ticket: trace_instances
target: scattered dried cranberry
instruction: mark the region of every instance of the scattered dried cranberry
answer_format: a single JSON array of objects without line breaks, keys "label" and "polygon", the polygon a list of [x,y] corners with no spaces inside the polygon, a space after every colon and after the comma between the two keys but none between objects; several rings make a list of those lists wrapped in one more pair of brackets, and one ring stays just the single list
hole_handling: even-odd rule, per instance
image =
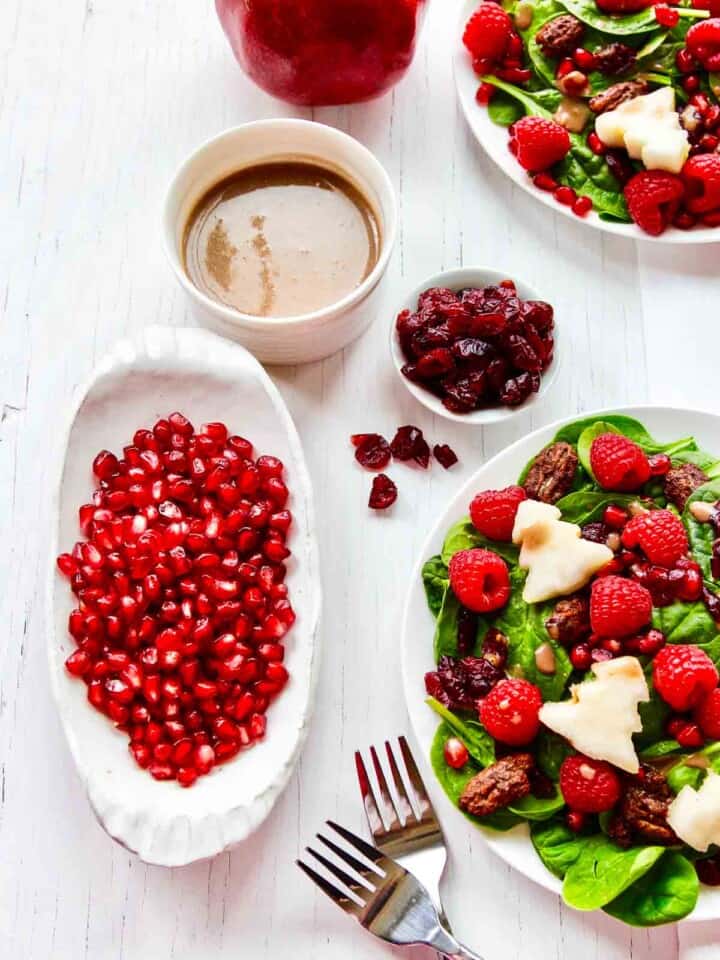
[{"label": "scattered dried cranberry", "polygon": [[397,316],[396,331],[406,362],[402,368],[403,375],[437,395],[450,411],[461,414],[502,404],[518,405],[539,389],[542,374],[552,362],[554,346],[553,331],[553,308],[545,302],[520,300],[512,280],[484,288],[468,288],[455,292],[442,288],[431,288],[420,295],[415,313],[407,310]]},{"label": "scattered dried cranberry", "polygon": [[395,484],[387,475],[380,473],[374,478],[369,498],[368,505],[371,509],[383,510],[388,508],[397,500],[397,488]]},{"label": "scattered dried cranberry", "polygon": [[476,710],[478,700],[485,697],[504,676],[503,669],[494,665],[485,657],[466,656],[461,659],[444,656],[439,661],[437,670],[425,675],[426,692],[450,709],[465,710]]},{"label": "scattered dried cranberry", "polygon": [[433,448],[433,454],[440,464],[446,469],[448,469],[458,462],[458,458],[454,451],[446,444],[436,444]]},{"label": "scattered dried cranberry", "polygon": [[720,886],[720,856],[716,856],[700,859],[695,862],[695,868],[699,879],[703,883],[709,886]]},{"label": "scattered dried cranberry", "polygon": [[390,461],[391,455],[391,450],[386,440],[380,434],[356,434],[351,436],[351,441],[356,448],[355,453],[355,458],[359,464],[367,469],[380,470],[386,467]]},{"label": "scattered dried cranberry", "polygon": [[427,468],[430,458],[430,449],[420,429],[411,425],[407,425],[398,428],[390,446],[393,458],[402,461],[414,460],[421,468]]}]

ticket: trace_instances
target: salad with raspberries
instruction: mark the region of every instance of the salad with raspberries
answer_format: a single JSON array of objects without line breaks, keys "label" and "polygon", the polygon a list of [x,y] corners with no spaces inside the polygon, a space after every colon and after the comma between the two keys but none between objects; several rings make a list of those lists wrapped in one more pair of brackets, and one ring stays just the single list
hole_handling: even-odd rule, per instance
[{"label": "salad with raspberries", "polygon": [[440,719],[431,750],[432,767],[450,800],[475,824],[501,832],[527,822],[534,847],[545,867],[562,880],[563,899],[578,910],[600,909],[632,925],[647,926],[677,921],[694,910],[701,884],[720,885],[720,461],[689,437],[664,444],[652,437],[640,422],[623,414],[570,422],[526,467],[514,486],[476,493],[465,516],[448,530],[441,552],[425,562],[422,574],[428,605],[435,619],[434,650],[436,669],[425,675],[427,703]]},{"label": "salad with raspberries", "polygon": [[602,220],[637,224],[647,235],[658,236],[671,226],[681,230],[720,226],[720,0],[681,0],[673,4],[639,0],[482,0],[467,22],[462,39],[479,80],[476,100],[487,109],[492,121],[509,129],[509,149],[537,189],[547,192],[581,218],[594,210]]}]

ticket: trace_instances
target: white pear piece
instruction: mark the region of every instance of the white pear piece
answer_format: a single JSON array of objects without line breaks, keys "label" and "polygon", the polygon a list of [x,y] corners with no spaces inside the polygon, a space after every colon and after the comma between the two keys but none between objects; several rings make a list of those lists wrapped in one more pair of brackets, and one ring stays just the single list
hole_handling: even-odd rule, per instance
[{"label": "white pear piece", "polygon": [[683,787],[670,805],[667,817],[667,821],[679,838],[698,851],[705,852],[711,844],[720,844],[720,776],[712,771],[708,771],[705,779],[697,791],[688,785]]},{"label": "white pear piece", "polygon": [[565,596],[585,586],[594,574],[612,559],[613,553],[607,546],[582,539],[580,526],[560,520],[561,511],[552,505],[529,499],[520,503],[513,528],[513,542],[520,545],[519,566],[529,571],[523,591],[523,599],[528,603],[540,602],[554,597]]},{"label": "white pear piece", "polygon": [[632,739],[633,734],[641,731],[642,725],[637,703],[649,700],[648,686],[639,659],[627,656],[594,664],[591,668],[595,678],[571,686],[571,700],[544,703],[538,716],[543,724],[569,741],[575,749],[593,759],[604,760],[629,773],[638,773],[639,763]]},{"label": "white pear piece", "polygon": [[636,97],[623,103],[614,110],[600,114],[595,120],[595,130],[599,138],[606,146],[626,149],[632,158],[641,160],[646,169],[658,169],[678,174],[688,157],[690,148],[687,132],[681,126],[679,116],[675,109],[675,90],[671,87],[663,87],[651,93]]}]

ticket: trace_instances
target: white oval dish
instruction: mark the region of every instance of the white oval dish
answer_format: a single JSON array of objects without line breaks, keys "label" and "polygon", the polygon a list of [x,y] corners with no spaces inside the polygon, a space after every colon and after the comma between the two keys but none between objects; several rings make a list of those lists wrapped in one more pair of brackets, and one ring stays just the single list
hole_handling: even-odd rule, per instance
[{"label": "white oval dish", "polygon": [[478,426],[505,421],[528,410],[546,395],[557,378],[560,367],[557,320],[554,333],[555,345],[552,363],[542,377],[539,391],[531,395],[525,403],[515,407],[498,406],[474,411],[467,414],[457,414],[447,409],[439,398],[421,386],[409,380],[402,374],[401,369],[406,362],[395,327],[395,318],[403,309],[416,310],[419,296],[430,287],[445,287],[454,291],[469,287],[482,287],[497,284],[504,279],[513,279],[521,298],[527,300],[544,300],[533,288],[510,273],[482,266],[468,266],[445,271],[430,277],[409,294],[393,315],[390,336],[390,347],[394,366],[400,379],[411,394],[431,412],[456,422]]},{"label": "white oval dish", "polygon": [[[290,777],[308,729],[318,666],[317,630],[320,606],[320,583],[310,480],[297,432],[279,392],[257,361],[243,348],[206,331],[189,328],[148,327],[137,340],[120,342],[94,372],[91,381],[78,392],[58,460],[60,475],[54,497],[54,526],[50,544],[48,598],[48,644],[52,687],[71,752],[97,818],[108,834],[149,863],[174,866],[212,856],[243,840],[264,820]],[[67,630],[67,618],[74,605],[68,582],[56,569],[54,557],[80,539],[77,508],[89,500],[94,486],[90,463],[100,449],[122,450],[139,427],[147,427],[174,410],[181,410],[198,426],[205,421],[221,420],[254,443],[256,450],[278,456],[286,467],[293,521],[288,542],[293,554],[288,566],[287,581],[297,620],[287,638],[286,664],[291,681],[269,710],[266,739],[198,781],[191,789],[183,789],[174,781],[160,783],[135,764],[128,751],[128,738],[86,702],[86,686],[66,673],[63,662],[75,646]]]},{"label": "white oval dish", "polygon": [[[188,297],[198,321],[224,335],[239,341],[263,362],[283,364],[311,362],[329,356],[360,336],[376,316],[381,282],[385,274],[394,245],[397,227],[397,208],[394,191],[387,173],[373,153],[357,140],[342,131],[318,122],[292,118],[278,118],[251,122],[226,130],[198,147],[184,162],[174,176],[167,193],[163,217],[163,236],[166,253],[176,278]],[[194,285],[184,269],[182,249],[185,227],[195,205],[206,191],[230,174],[248,166],[288,158],[316,163],[340,171],[367,197],[380,218],[381,246],[378,261],[363,282],[338,301],[314,312],[288,317],[262,317],[242,313],[209,297]]]},{"label": "white oval dish", "polygon": [[[419,744],[425,781],[443,825],[451,850],[457,855],[467,856],[476,842],[485,842],[501,858],[530,879],[559,894],[562,884],[543,865],[531,844],[527,827],[523,824],[505,833],[484,830],[471,823],[450,803],[436,779],[428,761],[430,746],[439,721],[425,703],[424,673],[435,669],[432,651],[434,620],[427,607],[420,571],[425,560],[439,552],[448,529],[456,520],[465,515],[473,495],[482,489],[501,488],[516,482],[525,464],[547,444],[562,425],[585,416],[598,416],[610,412],[627,414],[641,421],[654,436],[667,440],[692,434],[704,449],[720,451],[720,415],[673,408],[639,406],[591,411],[555,422],[532,433],[511,445],[483,465],[461,488],[435,524],[420,553],[406,598],[401,631],[402,671],[405,697],[413,730]],[[720,917],[720,890],[704,886],[691,920],[706,920]],[[466,896],[471,903],[473,891],[467,890]]]},{"label": "white oval dish", "polygon": [[462,43],[463,29],[470,16],[477,7],[479,0],[464,0],[455,34],[453,59],[457,93],[462,109],[472,133],[489,156],[511,180],[536,199],[557,213],[605,232],[634,240],[672,244],[695,244],[720,243],[720,228],[701,227],[686,231],[671,227],[657,238],[645,233],[636,225],[604,221],[593,210],[584,218],[577,217],[568,207],[558,203],[551,194],[535,187],[525,171],[514,158],[508,148],[508,133],[506,128],[496,124],[490,119],[487,109],[476,102],[475,97],[480,81],[472,69],[471,58]]}]

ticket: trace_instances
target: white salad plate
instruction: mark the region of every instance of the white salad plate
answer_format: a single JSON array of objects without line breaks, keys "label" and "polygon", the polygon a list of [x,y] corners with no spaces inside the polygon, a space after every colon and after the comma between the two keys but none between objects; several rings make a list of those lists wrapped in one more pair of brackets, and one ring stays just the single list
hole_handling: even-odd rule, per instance
[{"label": "white salad plate", "polygon": [[[650,433],[661,441],[692,435],[703,449],[720,452],[720,417],[710,413],[663,407],[638,406],[591,411],[566,418],[539,429],[511,445],[484,464],[461,488],[438,519],[423,546],[413,571],[410,587],[406,597],[401,630],[401,649],[404,692],[411,724],[419,745],[425,780],[454,856],[469,850],[479,835],[498,856],[527,877],[553,892],[560,893],[562,882],[546,869],[532,846],[527,825],[522,824],[504,833],[481,828],[470,821],[450,802],[434,775],[428,760],[432,740],[438,725],[438,717],[425,703],[424,674],[435,669],[433,651],[434,619],[427,606],[421,574],[424,561],[440,552],[448,528],[468,513],[469,503],[476,492],[515,484],[525,464],[550,442],[560,427],[582,417],[598,416],[610,412],[630,415],[643,423]],[[689,920],[720,919],[720,889],[702,888],[698,903]],[[470,903],[477,892],[468,889],[465,894]]]},{"label": "white salad plate", "polygon": [[[119,342],[77,394],[59,450],[50,548],[47,616],[49,662],[53,692],[73,758],[95,814],[109,835],[149,863],[173,867],[212,856],[243,840],[262,823],[288,781],[307,733],[313,701],[319,657],[317,630],[320,607],[320,584],[311,485],[298,435],[281,396],[258,362],[242,347],[201,329],[148,327],[137,340]],[[266,739],[183,790],[175,781],[159,782],[137,766],[128,751],[128,737],[87,703],[85,684],[67,674],[63,663],[75,646],[67,630],[67,618],[74,604],[67,579],[58,573],[54,557],[81,539],[77,517],[78,506],[89,501],[95,485],[90,467],[95,454],[104,447],[119,453],[139,427],[148,428],[175,409],[185,413],[198,428],[202,422],[223,420],[231,431],[246,436],[260,453],[274,454],[285,463],[293,521],[288,541],[293,554],[288,563],[287,581],[297,620],[287,639],[286,665],[291,679],[269,711]]]},{"label": "white salad plate", "polygon": [[600,230],[630,239],[670,244],[691,244],[720,243],[720,228],[700,227],[685,231],[670,227],[662,235],[655,237],[645,233],[637,225],[603,221],[596,212],[592,211],[584,218],[579,218],[566,206],[558,203],[551,194],[535,187],[527,173],[508,150],[508,129],[495,123],[489,117],[487,108],[478,104],[475,98],[480,81],[472,68],[471,57],[461,41],[465,24],[478,5],[479,0],[463,0],[460,17],[455,33],[453,57],[457,94],[468,124],[475,138],[498,167],[516,184],[536,199],[557,213]]}]

